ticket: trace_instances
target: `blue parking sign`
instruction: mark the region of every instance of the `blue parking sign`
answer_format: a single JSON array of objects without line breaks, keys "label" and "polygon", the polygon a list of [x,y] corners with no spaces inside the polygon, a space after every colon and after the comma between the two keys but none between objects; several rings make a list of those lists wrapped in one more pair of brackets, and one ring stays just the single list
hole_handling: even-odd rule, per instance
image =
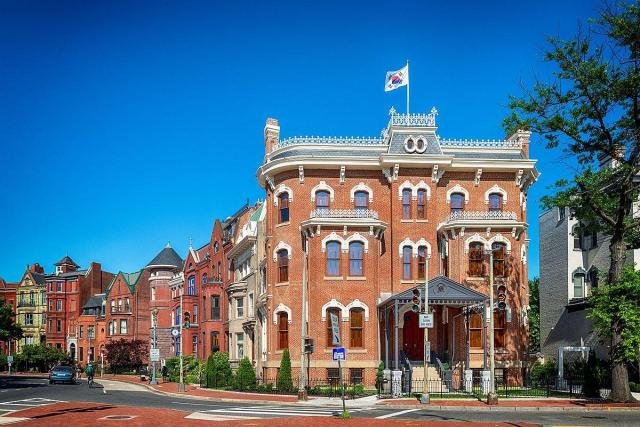
[{"label": "blue parking sign", "polygon": [[345,361],[346,359],[346,349],[342,347],[337,347],[339,348],[333,348],[333,361]]}]

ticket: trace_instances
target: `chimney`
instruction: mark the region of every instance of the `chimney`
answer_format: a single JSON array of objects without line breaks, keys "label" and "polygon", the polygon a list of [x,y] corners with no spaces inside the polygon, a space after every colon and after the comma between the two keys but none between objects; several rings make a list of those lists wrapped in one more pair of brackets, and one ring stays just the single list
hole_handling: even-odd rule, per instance
[{"label": "chimney", "polygon": [[521,148],[525,158],[529,159],[529,152],[530,140],[531,132],[525,130],[519,129],[508,137],[507,141],[515,142],[519,142],[521,144]]},{"label": "chimney", "polygon": [[44,269],[39,263],[35,263],[29,267],[29,269],[30,271],[35,273],[44,274]]},{"label": "chimney", "polygon": [[279,137],[280,129],[279,123],[277,119],[267,118],[264,130],[265,157],[265,162],[268,161],[269,155],[276,147],[279,141]]}]

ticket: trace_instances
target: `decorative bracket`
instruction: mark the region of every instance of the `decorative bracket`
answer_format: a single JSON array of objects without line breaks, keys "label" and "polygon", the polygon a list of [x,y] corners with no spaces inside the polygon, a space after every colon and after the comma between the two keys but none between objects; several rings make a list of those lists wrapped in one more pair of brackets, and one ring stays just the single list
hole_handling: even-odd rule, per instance
[{"label": "decorative bracket", "polygon": [[390,169],[386,168],[384,169],[382,169],[383,174],[389,183],[393,182],[392,181],[392,178]]},{"label": "decorative bracket", "polygon": [[523,169],[517,171],[515,179],[515,184],[520,187],[522,187],[523,181]]},{"label": "decorative bracket", "polygon": [[436,183],[437,184],[443,175],[444,174],[444,170],[440,170],[438,165],[434,165],[432,171],[432,182]]},{"label": "decorative bracket", "polygon": [[394,166],[393,173],[393,181],[397,181],[399,172],[399,168],[400,168],[399,164],[395,164]]},{"label": "decorative bracket", "polygon": [[482,168],[480,168],[476,170],[475,178],[474,180],[474,184],[476,187],[479,186],[480,181],[482,173]]},{"label": "decorative bracket", "polygon": [[341,166],[340,169],[340,184],[344,184],[346,176],[346,166]]},{"label": "decorative bracket", "polygon": [[303,184],[304,182],[304,168],[301,164],[298,168],[299,176],[299,180],[300,184]]}]

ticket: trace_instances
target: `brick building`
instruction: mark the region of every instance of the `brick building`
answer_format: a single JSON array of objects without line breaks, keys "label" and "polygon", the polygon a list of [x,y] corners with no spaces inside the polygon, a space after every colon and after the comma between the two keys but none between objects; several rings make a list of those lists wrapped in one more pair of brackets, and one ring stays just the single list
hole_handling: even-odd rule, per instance
[{"label": "brick building", "polygon": [[[148,264],[145,268],[149,273],[150,301],[149,306],[152,318],[155,310],[157,318],[156,336],[157,347],[160,351],[160,355],[161,361],[174,356],[172,352],[173,340],[171,333],[171,311],[173,302],[172,293],[169,282],[174,275],[182,271],[184,262],[169,243]],[[151,323],[150,336],[151,340],[153,337],[153,323]]]},{"label": "brick building", "polygon": [[150,270],[143,269],[133,273],[119,272],[112,280],[106,289],[105,294],[107,308],[106,317],[106,341],[121,339],[149,341],[150,317],[150,289],[149,284]]},{"label": "brick building", "polygon": [[[302,287],[308,289],[308,335],[315,340],[315,351],[310,357],[310,375],[314,378],[335,377],[337,365],[331,359],[330,313],[339,316],[342,342],[348,353],[345,365],[352,380],[373,384],[379,360],[388,367],[419,366],[424,356],[423,335],[410,302],[411,292],[429,278],[429,303],[435,319],[429,334],[433,356],[459,370],[486,367],[485,307],[489,292],[488,273],[492,267],[497,284],[506,297],[506,310],[496,310],[495,337],[497,368],[521,368],[526,357],[527,329],[526,312],[528,307],[526,202],[528,188],[538,177],[534,160],[529,160],[529,133],[520,132],[500,141],[474,141],[443,139],[436,132],[436,113],[402,115],[391,109],[389,122],[379,138],[334,138],[324,137],[280,139],[278,121],[268,118],[264,132],[265,158],[256,175],[266,191],[265,243],[268,328],[266,375],[274,378],[284,348],[290,348],[293,369],[301,367]],[[493,266],[489,266],[488,252],[493,254]]]},{"label": "brick building", "polygon": [[[89,362],[102,362],[102,355],[104,355],[104,347],[106,340],[107,327],[106,324],[106,297],[104,293],[94,294],[83,306],[81,313],[76,322],[77,334],[76,338],[77,350],[75,357],[74,357],[78,364],[83,367]],[[70,348],[70,354],[74,356],[75,347]]]},{"label": "brick building", "polygon": [[47,324],[46,329],[47,343],[60,349],[72,355],[77,357],[78,337],[78,330],[77,321],[82,311],[82,307],[94,294],[102,292],[113,277],[113,274],[103,271],[100,263],[92,262],[88,269],[81,269],[68,255],[55,264],[55,273],[46,276],[47,310]]},{"label": "brick building", "polygon": [[[13,318],[15,322],[16,300],[16,290],[18,283],[7,282],[2,278],[0,278],[0,300],[7,304],[11,307],[14,314]],[[11,354],[15,354],[16,343],[12,341],[11,343],[3,341],[0,341],[0,354],[5,355],[9,355],[9,344],[10,346]]]}]

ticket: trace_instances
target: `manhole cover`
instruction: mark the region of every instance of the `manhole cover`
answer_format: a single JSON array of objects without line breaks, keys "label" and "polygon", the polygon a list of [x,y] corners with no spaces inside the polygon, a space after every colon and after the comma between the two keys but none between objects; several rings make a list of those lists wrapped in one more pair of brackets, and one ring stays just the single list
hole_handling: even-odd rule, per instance
[{"label": "manhole cover", "polygon": [[108,420],[129,420],[135,418],[135,416],[125,415],[109,415],[111,416],[106,416],[103,418],[101,419]]}]

